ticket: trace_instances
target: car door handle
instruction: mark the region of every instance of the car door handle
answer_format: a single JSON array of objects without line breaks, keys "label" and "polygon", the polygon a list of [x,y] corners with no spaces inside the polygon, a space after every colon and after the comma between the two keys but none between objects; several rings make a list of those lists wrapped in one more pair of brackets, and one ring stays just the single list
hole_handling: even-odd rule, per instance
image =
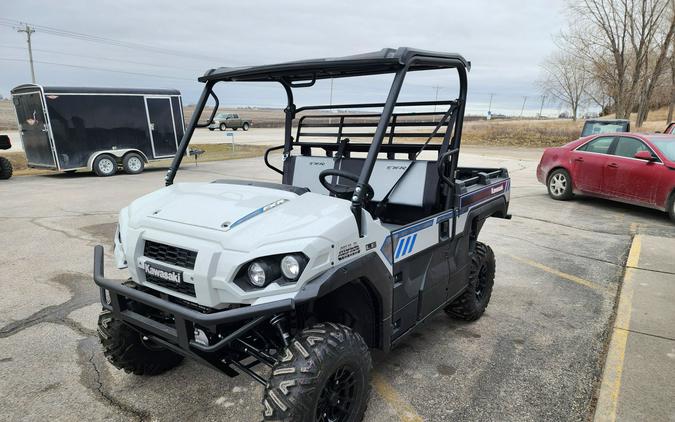
[{"label": "car door handle", "polygon": [[618,168],[619,166],[615,163],[609,163],[607,166],[611,168]]},{"label": "car door handle", "polygon": [[578,162],[582,162],[585,160],[581,157],[577,157],[573,159],[575,160],[574,161]]}]

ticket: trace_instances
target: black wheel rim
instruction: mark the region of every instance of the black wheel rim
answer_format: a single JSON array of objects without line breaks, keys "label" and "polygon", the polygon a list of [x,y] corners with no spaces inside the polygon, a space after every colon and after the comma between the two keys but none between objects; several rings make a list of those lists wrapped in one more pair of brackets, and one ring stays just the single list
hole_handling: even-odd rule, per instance
[{"label": "black wheel rim", "polygon": [[475,291],[476,296],[479,301],[482,300],[485,295],[485,291],[487,286],[487,266],[482,264],[480,268],[479,268]]},{"label": "black wheel rim", "polygon": [[356,373],[347,365],[343,365],[334,372],[328,379],[321,392],[317,405],[316,416],[316,420],[320,422],[341,422],[349,420],[357,397],[358,389]]}]

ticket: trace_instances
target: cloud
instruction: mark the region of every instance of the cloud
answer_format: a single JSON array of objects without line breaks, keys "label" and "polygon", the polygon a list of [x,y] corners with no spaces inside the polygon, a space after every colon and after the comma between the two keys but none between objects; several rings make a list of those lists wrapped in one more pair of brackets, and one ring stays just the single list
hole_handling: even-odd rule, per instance
[{"label": "cloud", "polygon": [[[533,83],[539,72],[538,65],[553,48],[552,35],[559,31],[563,23],[563,0],[489,1],[420,1],[400,0],[378,1],[255,1],[235,2],[209,1],[146,1],[118,0],[114,2],[69,1],[51,2],[26,0],[3,4],[3,17],[153,47],[148,49],[129,48],[54,36],[38,30],[33,36],[35,61],[89,67],[79,68],[36,63],[37,82],[47,85],[166,87],[181,89],[187,103],[195,101],[200,89],[197,77],[210,67],[262,64],[306,58],[347,55],[389,47],[408,46],[432,50],[459,52],[472,62],[469,95],[470,103],[486,104],[490,93],[495,93],[495,106],[512,107],[526,95],[538,95]],[[0,25],[0,93],[7,95],[12,87],[30,80],[28,63],[19,60],[26,60],[25,35]],[[236,86],[223,99],[224,104],[282,106],[284,97],[274,88]],[[347,95],[361,93],[368,97],[380,95],[379,91],[364,89],[357,83],[351,89],[344,80],[334,85],[335,100],[360,101]],[[434,86],[453,87],[449,79],[422,79],[414,90],[426,99],[435,95]],[[302,96],[305,101],[327,101],[330,84],[324,83]],[[185,53],[172,55],[159,53],[155,49],[166,49]]]}]

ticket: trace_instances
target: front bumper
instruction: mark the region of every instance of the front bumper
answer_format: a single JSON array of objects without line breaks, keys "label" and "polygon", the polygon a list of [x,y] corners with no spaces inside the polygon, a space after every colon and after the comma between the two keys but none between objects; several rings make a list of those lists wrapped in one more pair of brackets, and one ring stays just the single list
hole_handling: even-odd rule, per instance
[{"label": "front bumper", "polygon": [[[295,310],[295,302],[292,298],[273,302],[207,313],[202,313],[141,291],[122,285],[122,280],[105,279],[104,272],[103,247],[99,245],[94,248],[94,281],[100,288],[102,306],[113,313],[116,318],[150,336],[155,340],[178,353],[203,361],[202,353],[211,353],[219,351],[256,326],[276,314]],[[208,345],[195,341],[194,334],[196,326],[215,332],[218,325],[237,322],[243,323],[240,327],[215,343]],[[132,303],[138,303],[172,316],[174,320],[173,326],[165,324],[133,311]]]}]

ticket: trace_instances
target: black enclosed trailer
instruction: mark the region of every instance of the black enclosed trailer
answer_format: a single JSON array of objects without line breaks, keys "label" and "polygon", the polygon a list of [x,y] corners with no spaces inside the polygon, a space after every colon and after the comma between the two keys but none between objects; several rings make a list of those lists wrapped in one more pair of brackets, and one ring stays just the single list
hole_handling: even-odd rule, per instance
[{"label": "black enclosed trailer", "polygon": [[120,166],[128,173],[140,173],[148,161],[170,158],[176,154],[177,146],[184,133],[184,120],[180,92],[176,90],[66,87],[51,87],[29,84],[17,86],[11,91],[28,165],[32,167],[66,171],[89,169],[102,176],[113,175]]}]

